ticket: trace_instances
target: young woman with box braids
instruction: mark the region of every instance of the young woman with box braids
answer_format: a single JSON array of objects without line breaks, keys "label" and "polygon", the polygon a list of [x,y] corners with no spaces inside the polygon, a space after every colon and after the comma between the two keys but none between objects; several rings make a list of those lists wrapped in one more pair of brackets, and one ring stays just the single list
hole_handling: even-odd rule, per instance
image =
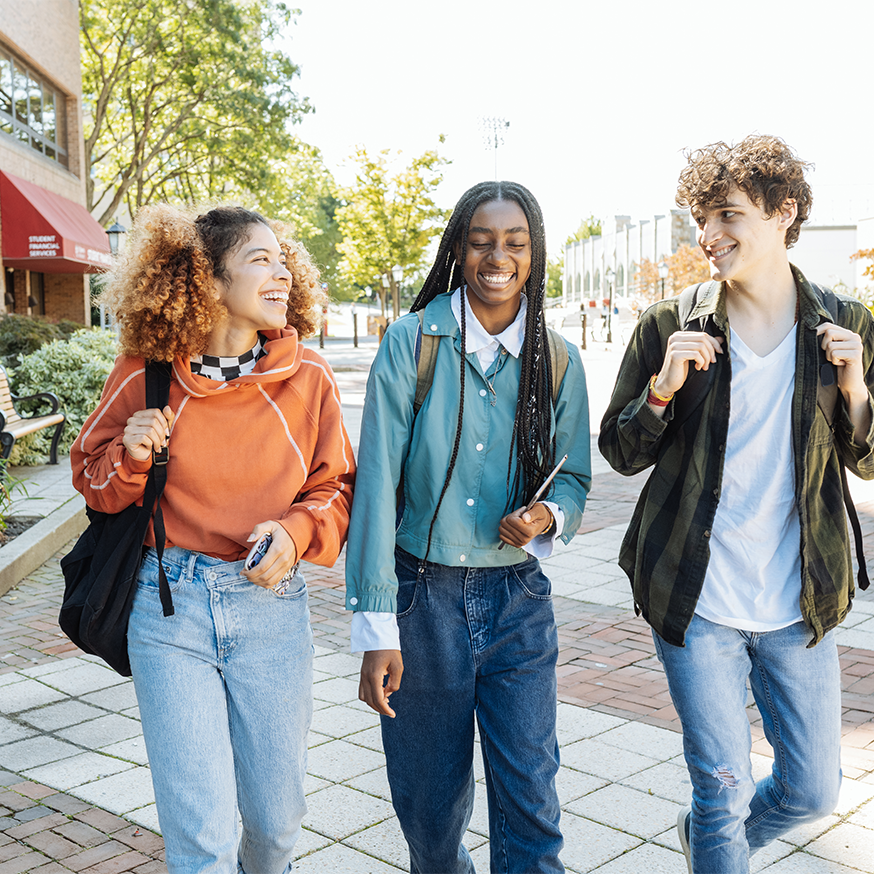
[{"label": "young woman with box braids", "polygon": [[[559,807],[555,789],[558,755],[555,727],[557,638],[549,583],[537,560],[550,554],[557,536],[567,543],[578,528],[590,481],[589,436],[585,380],[579,355],[572,346],[555,398],[550,350],[543,311],[546,252],[541,210],[530,191],[513,182],[484,182],[468,190],[457,203],[442,238],[435,263],[410,313],[394,323],[386,334],[370,374],[361,431],[359,468],[347,556],[347,606],[353,610],[352,650],[365,652],[358,696],[380,713],[392,799],[408,844],[413,873],[473,872],[472,860],[461,842],[473,808],[474,719],[478,723],[488,791],[492,871],[561,872]],[[569,458],[539,503],[525,509],[561,455]],[[430,382],[422,379],[422,361],[436,344],[436,360]],[[429,386],[417,412],[413,400],[424,382]]]}]

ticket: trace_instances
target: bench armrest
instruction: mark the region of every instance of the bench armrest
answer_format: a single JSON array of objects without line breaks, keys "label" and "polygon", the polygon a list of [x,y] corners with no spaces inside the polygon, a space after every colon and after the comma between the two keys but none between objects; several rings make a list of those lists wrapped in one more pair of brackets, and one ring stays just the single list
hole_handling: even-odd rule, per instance
[{"label": "bench armrest", "polygon": [[[51,403],[53,409],[48,413],[41,413],[38,415],[49,415],[58,412],[60,404],[60,400],[57,395],[51,392],[41,392],[31,396],[20,397],[10,393],[13,403],[16,407],[18,413],[17,402],[33,400],[42,400]],[[37,415],[37,412],[29,416],[22,416],[22,418],[31,418]]]}]

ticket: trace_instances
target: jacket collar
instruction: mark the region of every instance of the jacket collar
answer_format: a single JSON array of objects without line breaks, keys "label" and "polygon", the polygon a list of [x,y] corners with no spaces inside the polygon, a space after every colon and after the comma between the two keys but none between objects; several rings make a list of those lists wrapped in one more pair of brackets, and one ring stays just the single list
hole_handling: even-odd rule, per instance
[{"label": "jacket collar", "polygon": [[[726,291],[724,282],[711,281],[702,283],[696,304],[689,316],[689,321],[705,318],[712,315],[717,326],[725,333],[728,321],[725,299]],[[794,278],[799,296],[799,314],[806,327],[815,330],[823,321],[831,321],[831,316],[822,303],[821,297],[799,269],[795,265],[789,264]]]},{"label": "jacket collar", "polygon": [[460,328],[451,308],[451,292],[438,295],[425,307],[422,322],[422,330],[424,334],[455,337],[460,335]]}]

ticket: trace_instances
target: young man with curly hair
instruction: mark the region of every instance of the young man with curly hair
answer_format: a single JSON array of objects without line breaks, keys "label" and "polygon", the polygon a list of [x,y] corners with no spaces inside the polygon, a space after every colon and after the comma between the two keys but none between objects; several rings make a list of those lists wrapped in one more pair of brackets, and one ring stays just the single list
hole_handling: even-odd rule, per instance
[{"label": "young man with curly hair", "polygon": [[[842,466],[865,478],[873,478],[874,321],[863,304],[816,287],[789,261],[788,253],[811,209],[811,190],[804,177],[807,167],[780,138],[752,135],[733,147],[720,142],[690,153],[679,181],[677,204],[690,208],[713,280],[679,297],[654,304],[641,316],[626,353],[600,434],[599,448],[615,469],[628,476],[653,466],[621,548],[620,563],[632,581],[636,609],[648,620],[683,729],[685,756],[693,789],[691,807],[681,811],[677,827],[691,873],[747,874],[751,854],[797,826],[828,814],[836,805],[840,783],[840,675],[833,628],[845,618],[855,591],[842,495]],[[752,777],[747,680],[775,755],[772,772],[757,783]]]}]

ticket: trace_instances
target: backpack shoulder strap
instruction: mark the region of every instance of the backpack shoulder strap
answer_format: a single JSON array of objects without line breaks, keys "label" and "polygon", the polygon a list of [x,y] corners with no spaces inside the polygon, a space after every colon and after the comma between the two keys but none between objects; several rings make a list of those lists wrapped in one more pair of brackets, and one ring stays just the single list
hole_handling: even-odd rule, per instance
[{"label": "backpack shoulder strap", "polygon": [[[834,365],[827,361],[824,351],[818,346],[819,364],[819,378],[817,384],[817,403],[830,427],[833,423],[838,401],[838,391],[836,381],[836,369]],[[830,289],[811,283],[812,288],[822,304],[828,312],[832,322],[838,324],[839,315],[838,310],[839,302],[836,294]]]},{"label": "backpack shoulder strap", "polygon": [[[850,491],[840,445],[836,440],[835,447],[839,457],[841,481],[844,504],[853,534],[858,566],[857,581],[860,589],[865,590],[870,586],[863,546],[863,538],[857,512]],[[820,366],[817,387],[817,403],[831,429],[833,425],[839,397],[836,381],[836,367],[826,360],[824,351],[819,347]],[[837,294],[831,289],[811,283],[812,288],[829,314],[832,322],[839,325],[839,300]]]},{"label": "backpack shoulder strap", "polygon": [[415,417],[418,413],[432,385],[436,364],[437,354],[439,347],[439,336],[430,334],[424,334],[423,329],[424,310],[419,310],[417,314],[419,319],[416,338],[415,351],[415,358],[417,366],[417,377],[413,408]]},{"label": "backpack shoulder strap", "polygon": [[[159,568],[159,594],[165,618],[174,614],[172,596],[162,563],[163,553],[166,537],[160,498],[167,482],[167,466],[170,449],[166,446],[160,451],[153,450],[152,465],[150,469],[143,501],[143,511],[153,515],[154,531]],[[166,362],[147,361],[145,368],[146,394],[146,409],[162,409],[167,405],[172,377],[171,365]]]},{"label": "backpack shoulder strap", "polygon": [[681,330],[685,330],[686,326],[688,325],[691,313],[697,302],[698,294],[700,288],[703,283],[697,283],[697,284],[689,286],[680,293],[678,304],[678,319]]},{"label": "backpack shoulder strap", "polygon": [[[712,318],[708,315],[700,315],[699,311],[718,292],[719,282],[709,281],[689,286],[679,295],[678,306],[679,331],[695,330],[713,333],[716,329]],[[710,390],[715,379],[716,367],[711,366],[706,370],[697,371],[690,367],[686,381],[674,396],[673,416],[670,426],[673,430],[679,429],[700,405]]]},{"label": "backpack shoulder strap", "polygon": [[553,406],[555,406],[560,388],[569,363],[569,353],[563,336],[553,329],[547,327],[547,341],[550,357],[552,380],[552,394]]}]

